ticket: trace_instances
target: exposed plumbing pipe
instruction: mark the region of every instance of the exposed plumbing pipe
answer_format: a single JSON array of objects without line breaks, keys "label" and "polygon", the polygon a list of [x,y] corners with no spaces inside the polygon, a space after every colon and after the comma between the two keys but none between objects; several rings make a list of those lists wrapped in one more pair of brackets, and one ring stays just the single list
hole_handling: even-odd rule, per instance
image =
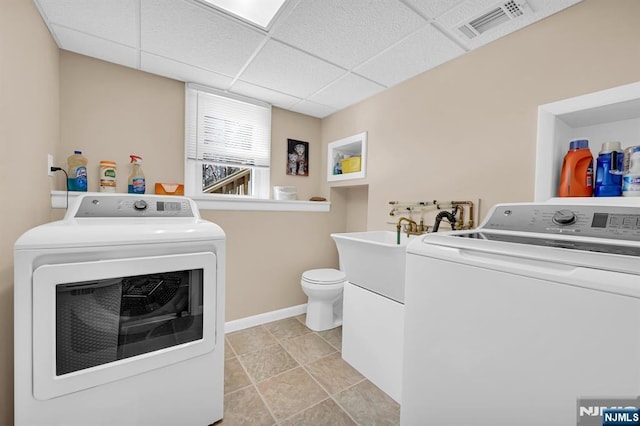
[{"label": "exposed plumbing pipe", "polygon": [[447,211],[442,211],[436,216],[435,223],[432,229],[432,232],[437,232],[439,228],[441,220],[446,217],[451,225],[453,231],[453,229],[455,229],[456,220],[455,215],[454,213]]},{"label": "exposed plumbing pipe", "polygon": [[[425,213],[431,211],[445,209],[453,209],[453,216],[458,215],[455,221],[455,229],[471,229],[474,225],[474,202],[465,200],[463,201],[451,201],[434,200],[430,201],[419,201],[415,202],[395,201],[390,201],[389,204],[393,206],[388,215],[395,216],[398,212],[401,215],[408,215],[411,219],[414,212],[418,212],[422,221]],[[469,207],[469,220],[465,225],[465,206]]]},{"label": "exposed plumbing pipe", "polygon": [[456,227],[459,231],[460,230],[464,229],[464,206],[459,204],[456,204],[456,208],[459,212]]},{"label": "exposed plumbing pipe", "polygon": [[451,202],[457,205],[465,205],[469,206],[469,220],[467,225],[469,229],[473,228],[474,224],[474,203],[471,201],[453,201]]},{"label": "exposed plumbing pipe", "polygon": [[420,204],[418,205],[414,203],[396,204],[398,202],[389,202],[394,206],[388,215],[395,216],[396,213],[408,211],[410,215],[414,210],[422,213],[435,210],[439,210],[445,208],[450,208],[454,207],[453,202],[448,201],[444,202],[437,202],[434,204]]},{"label": "exposed plumbing pipe", "polygon": [[391,205],[410,205],[423,206],[432,205],[437,203],[437,199],[432,201],[423,201],[411,202],[391,201],[388,203]]}]

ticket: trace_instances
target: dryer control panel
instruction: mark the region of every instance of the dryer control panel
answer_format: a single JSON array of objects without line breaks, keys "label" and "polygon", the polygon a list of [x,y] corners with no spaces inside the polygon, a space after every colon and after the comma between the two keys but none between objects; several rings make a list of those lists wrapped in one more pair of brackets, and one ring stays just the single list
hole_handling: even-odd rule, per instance
[{"label": "dryer control panel", "polygon": [[136,217],[177,218],[197,218],[197,212],[192,205],[192,201],[184,197],[126,194],[101,194],[99,195],[85,195],[80,199],[76,209],[70,213],[76,218],[106,218],[125,217],[129,218]]},{"label": "dryer control panel", "polygon": [[481,228],[489,230],[500,230],[552,234],[562,234],[579,236],[640,241],[640,208],[635,207],[617,206],[530,204],[515,204],[511,205],[497,205]]}]

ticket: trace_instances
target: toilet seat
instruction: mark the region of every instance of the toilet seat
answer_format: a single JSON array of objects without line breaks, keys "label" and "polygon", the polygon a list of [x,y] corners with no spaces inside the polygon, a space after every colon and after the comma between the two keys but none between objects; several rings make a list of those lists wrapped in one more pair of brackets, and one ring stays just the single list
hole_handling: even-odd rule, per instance
[{"label": "toilet seat", "polygon": [[310,284],[324,285],[340,284],[346,282],[346,274],[342,271],[330,268],[325,268],[321,269],[316,269],[305,271],[302,275],[302,280]]},{"label": "toilet seat", "polygon": [[308,328],[314,331],[322,331],[331,329],[342,325],[342,300],[343,290],[346,282],[346,274],[342,271],[330,268],[316,269],[303,272],[301,279],[301,286],[303,291],[308,297],[305,323]]}]

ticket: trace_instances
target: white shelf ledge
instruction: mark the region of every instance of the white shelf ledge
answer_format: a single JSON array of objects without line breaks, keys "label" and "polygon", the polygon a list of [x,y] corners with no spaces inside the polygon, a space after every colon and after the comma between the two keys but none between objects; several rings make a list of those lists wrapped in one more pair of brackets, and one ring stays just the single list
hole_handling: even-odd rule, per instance
[{"label": "white shelf ledge", "polygon": [[[367,132],[363,132],[358,134],[351,136],[332,142],[327,145],[327,181],[332,182],[366,178],[367,148]],[[360,170],[348,173],[338,174],[333,174],[336,158],[336,154],[339,158],[360,157]]]},{"label": "white shelf ledge", "polygon": [[[201,196],[187,196],[195,201],[200,210],[224,210],[247,211],[287,211],[310,212],[329,212],[331,203],[327,201],[322,202],[295,200],[276,200],[258,199],[247,197]],[[51,191],[51,204],[52,208],[66,208],[67,191]],[[70,204],[81,194],[87,194],[87,192],[72,192],[68,192],[68,198]]]},{"label": "white shelf ledge", "polygon": [[[594,170],[601,143],[608,141],[620,141],[623,149],[629,146],[637,144],[638,124],[640,124],[640,82],[633,83],[554,102],[538,106],[538,116],[535,173],[535,201],[544,201],[556,196],[561,174],[563,159],[568,149],[570,140],[587,138],[594,158]],[[606,201],[610,197],[604,197]]]}]

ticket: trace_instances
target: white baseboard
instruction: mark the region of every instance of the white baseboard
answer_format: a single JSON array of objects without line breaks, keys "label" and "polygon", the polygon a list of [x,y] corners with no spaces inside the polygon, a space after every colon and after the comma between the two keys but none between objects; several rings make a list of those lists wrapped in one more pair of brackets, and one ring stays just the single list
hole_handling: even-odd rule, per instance
[{"label": "white baseboard", "polygon": [[225,323],[225,333],[229,333],[245,329],[278,320],[300,315],[306,313],[307,303],[282,309],[235,320],[231,321]]}]

